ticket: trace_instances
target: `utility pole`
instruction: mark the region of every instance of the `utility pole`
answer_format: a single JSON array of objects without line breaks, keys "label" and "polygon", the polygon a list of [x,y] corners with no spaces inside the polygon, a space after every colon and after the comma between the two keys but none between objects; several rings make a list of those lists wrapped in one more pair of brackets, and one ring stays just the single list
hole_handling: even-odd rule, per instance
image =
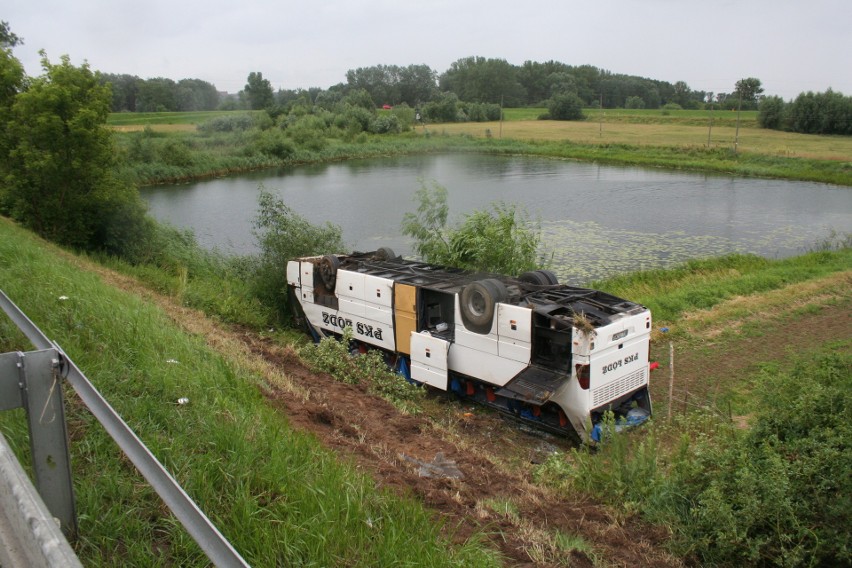
[{"label": "utility pole", "polygon": [[738,135],[740,123],[740,114],[742,97],[742,93],[739,91],[738,102],[737,114],[736,127],[734,149],[734,153],[736,154],[738,150]]},{"label": "utility pole", "polygon": [[503,95],[501,95],[500,112],[500,117],[499,134],[498,138],[502,140],[503,113],[503,105],[504,101],[503,99]]},{"label": "utility pole", "polygon": [[600,97],[599,110],[600,108],[599,121],[599,137],[602,137],[602,128],[603,106],[603,96],[601,91]]},{"label": "utility pole", "polygon": [[712,117],[713,105],[711,101],[710,106],[709,120],[708,131],[707,148],[709,149],[711,146],[711,141],[712,121]]}]

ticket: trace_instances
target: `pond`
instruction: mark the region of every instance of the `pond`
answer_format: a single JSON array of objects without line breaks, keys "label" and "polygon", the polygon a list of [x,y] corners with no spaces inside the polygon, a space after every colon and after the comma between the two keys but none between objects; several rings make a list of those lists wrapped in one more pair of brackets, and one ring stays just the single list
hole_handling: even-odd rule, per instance
[{"label": "pond", "polygon": [[411,255],[411,241],[399,231],[403,214],[416,209],[414,194],[423,184],[437,183],[447,188],[451,224],[461,220],[465,213],[488,208],[495,202],[517,203],[535,220],[540,220],[544,242],[553,259],[551,266],[564,282],[579,283],[633,270],[664,267],[693,258],[715,256],[733,252],[750,252],[773,258],[798,254],[814,248],[834,233],[852,233],[852,189],[816,183],[755,179],[601,165],[535,157],[506,157],[464,154],[416,156],[351,161],[258,172],[179,185],[145,188],[141,192],[155,218],[194,231],[200,244],[232,255],[257,251],[252,229],[260,187],[281,197],[287,205],[314,224],[329,222],[341,226],[344,238],[353,250],[368,251],[385,245],[402,255]]}]

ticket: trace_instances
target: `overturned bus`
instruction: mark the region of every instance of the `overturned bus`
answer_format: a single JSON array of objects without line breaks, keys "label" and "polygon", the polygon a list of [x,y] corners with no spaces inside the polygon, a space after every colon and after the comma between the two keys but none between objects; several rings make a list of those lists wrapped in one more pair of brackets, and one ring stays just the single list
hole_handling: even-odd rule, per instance
[{"label": "overturned bus", "polygon": [[297,317],[316,338],[340,334],[349,326],[360,349],[383,349],[394,366],[408,379],[497,408],[535,426],[558,433],[576,433],[583,439],[593,438],[607,410],[631,424],[641,422],[651,414],[651,403],[648,389],[651,313],[646,307],[599,291],[559,284],[555,275],[547,270],[530,271],[517,277],[479,273],[402,259],[385,247],[373,252],[298,258],[287,263],[287,282]]}]

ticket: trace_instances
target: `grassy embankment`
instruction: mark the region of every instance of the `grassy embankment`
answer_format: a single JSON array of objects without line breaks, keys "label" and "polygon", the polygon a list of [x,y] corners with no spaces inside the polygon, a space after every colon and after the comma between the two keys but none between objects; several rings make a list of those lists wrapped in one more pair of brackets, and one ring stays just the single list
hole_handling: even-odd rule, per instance
[{"label": "grassy embankment", "polygon": [[[361,134],[349,137],[331,128],[310,134],[311,144],[300,143],[285,156],[270,154],[269,134],[257,130],[203,135],[192,130],[191,124],[202,123],[223,113],[131,114],[136,126],[123,125],[130,119],[126,114],[112,115],[109,122],[119,129],[134,127],[137,131],[120,133],[119,142],[130,159],[127,175],[137,183],[165,183],[210,175],[311,162],[429,152],[473,152],[536,155],[628,165],[711,172],[756,177],[770,177],[852,185],[852,137],[802,135],[756,128],[755,112],[742,113],[738,138],[734,120],[728,112],[715,111],[712,130],[708,128],[709,118],[700,111],[627,111],[623,110],[589,111],[586,122],[541,121],[533,119],[544,109],[507,109],[505,122],[420,125],[414,131],[394,136]],[[708,130],[712,139],[707,147]],[[735,137],[738,151],[733,152]]]},{"label": "grassy embankment", "polygon": [[[93,264],[65,253],[0,218],[0,286],[48,336],[57,341],[249,562],[256,566],[312,565],[395,566],[436,566],[454,564],[492,566],[499,564],[495,553],[474,542],[453,546],[420,504],[379,491],[368,478],[320,447],[312,437],[290,430],[283,415],[268,406],[261,390],[286,387],[286,377],[280,374],[281,385],[262,384],[257,373],[239,358],[228,359],[205,344],[204,338],[184,333],[155,305],[106,285],[92,270]],[[81,538],[74,545],[85,566],[207,566],[206,558],[70,390],[67,398],[75,488]],[[26,461],[28,445],[23,411],[0,413],[0,429]],[[5,316],[0,317],[0,352],[32,349]],[[176,404],[181,396],[190,399],[187,405]]]},{"label": "grassy embankment", "polygon": [[[473,543],[461,548],[447,546],[420,506],[373,490],[370,482],[304,437],[289,430],[282,416],[270,409],[260,392],[266,387],[241,358],[214,353],[198,336],[188,336],[173,327],[162,312],[146,302],[103,284],[84,261],[69,256],[5,222],[0,223],[0,281],[4,290],[69,353],[252,564],[267,565],[315,560],[322,564],[388,565],[403,557],[423,566],[456,562],[493,565],[494,555]],[[601,288],[647,304],[655,311],[655,326],[671,326],[671,338],[685,349],[704,349],[709,336],[722,352],[745,337],[795,330],[799,317],[827,307],[849,317],[852,250],[848,246],[780,261],[738,256],[690,263],[676,270],[640,273],[600,283]],[[75,478],[83,537],[77,545],[84,562],[99,565],[150,565],[151,558],[162,558],[162,564],[203,565],[201,554],[122,459],[113,444],[72,397],[70,417]],[[684,489],[670,481],[671,468],[690,458],[678,436],[728,443],[728,430],[716,414],[712,424],[691,414],[689,421],[678,418],[674,428],[631,439],[634,447],[598,458],[580,455],[555,457],[539,473],[539,482],[567,492],[589,491],[631,514],[642,509],[656,522],[672,527],[680,554],[696,554],[696,542],[714,538],[700,526],[677,517],[681,509],[659,492]],[[760,370],[750,370],[717,385],[715,401],[733,400],[735,413],[756,413],[755,397],[748,395],[765,380]],[[22,416],[4,412],[0,420],[4,432],[25,455],[26,440]],[[167,270],[155,278],[156,268],[147,267],[149,281],[174,283],[160,289],[185,299],[186,283]],[[850,352],[848,335],[828,346],[810,340],[799,352],[806,358],[822,351]],[[29,348],[7,322],[1,320],[2,351]],[[830,372],[830,362],[816,357],[812,373]],[[186,395],[191,404],[179,407],[175,400]],[[785,361],[788,355],[779,351],[776,361]]]}]

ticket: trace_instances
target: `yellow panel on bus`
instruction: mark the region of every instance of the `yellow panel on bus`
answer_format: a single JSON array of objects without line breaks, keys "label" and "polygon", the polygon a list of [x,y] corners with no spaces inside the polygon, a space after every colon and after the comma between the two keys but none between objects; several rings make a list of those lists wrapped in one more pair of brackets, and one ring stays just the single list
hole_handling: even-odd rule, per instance
[{"label": "yellow panel on bus", "polygon": [[396,347],[397,351],[406,354],[410,354],[410,336],[412,332],[416,332],[417,323],[416,320],[416,299],[417,287],[405,284],[395,283],[394,292],[395,332]]}]

